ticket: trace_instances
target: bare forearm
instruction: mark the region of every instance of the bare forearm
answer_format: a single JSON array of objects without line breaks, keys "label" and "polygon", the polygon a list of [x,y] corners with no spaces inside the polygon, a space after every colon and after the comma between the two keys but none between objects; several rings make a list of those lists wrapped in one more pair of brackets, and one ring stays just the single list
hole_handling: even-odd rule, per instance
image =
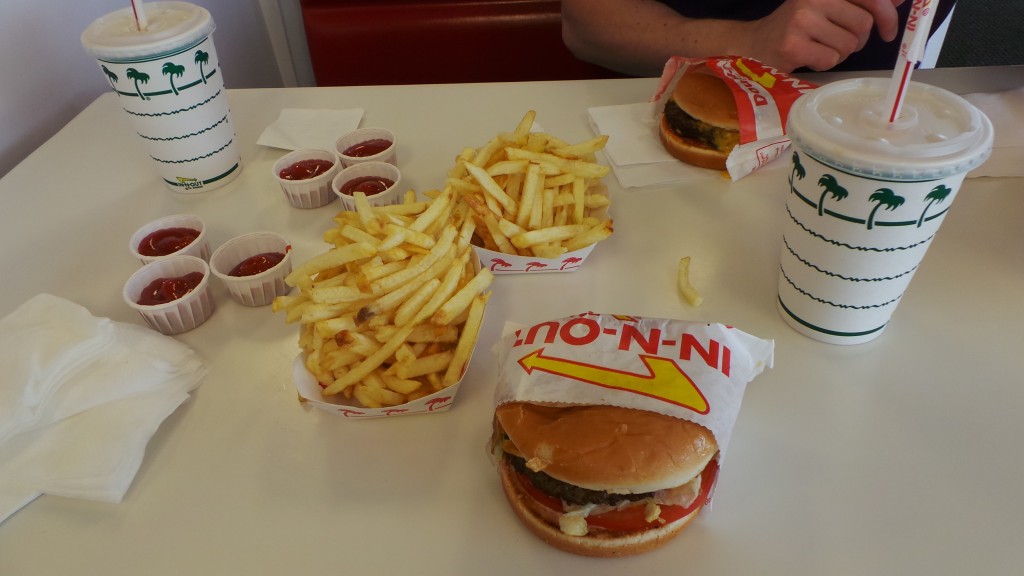
[{"label": "bare forearm", "polygon": [[698,57],[738,53],[737,38],[741,38],[746,23],[723,20],[698,20],[684,17],[660,3],[652,0],[562,0],[563,38],[566,44],[578,57],[621,72],[641,76],[655,76],[660,74],[667,59],[671,56]]},{"label": "bare forearm", "polygon": [[760,20],[746,21],[687,18],[655,0],[562,0],[563,38],[567,46],[580,58],[626,73],[645,76],[658,75],[669,56],[703,57],[736,55],[750,57],[787,72],[804,66],[817,70],[829,69],[863,47],[875,26],[887,41],[895,37],[897,30],[896,7],[906,0],[787,0],[773,12]]}]

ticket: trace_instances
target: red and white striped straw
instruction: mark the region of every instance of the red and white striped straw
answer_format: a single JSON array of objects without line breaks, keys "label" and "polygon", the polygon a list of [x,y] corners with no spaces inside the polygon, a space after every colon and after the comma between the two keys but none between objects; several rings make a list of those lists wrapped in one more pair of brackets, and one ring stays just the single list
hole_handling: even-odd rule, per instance
[{"label": "red and white striped straw", "polygon": [[131,0],[132,7],[138,30],[141,31],[146,31],[148,28],[148,20],[146,16],[143,4],[143,0]]},{"label": "red and white striped straw", "polygon": [[939,0],[912,0],[911,11],[904,30],[899,54],[889,88],[888,100],[891,104],[889,119],[890,124],[894,123],[899,116],[911,75],[916,65],[920,63],[923,57],[934,14],[933,4],[937,5]]}]

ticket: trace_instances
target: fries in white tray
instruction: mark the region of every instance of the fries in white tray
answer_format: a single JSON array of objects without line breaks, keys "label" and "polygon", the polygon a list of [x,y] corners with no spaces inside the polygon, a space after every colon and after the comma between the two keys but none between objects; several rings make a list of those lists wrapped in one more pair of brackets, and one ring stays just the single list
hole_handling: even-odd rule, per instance
[{"label": "fries in white tray", "polygon": [[466,220],[459,227],[472,226],[474,243],[483,266],[497,273],[572,271],[579,267],[595,244],[613,234],[613,221],[606,216],[610,202],[607,189],[600,181],[610,172],[610,167],[596,162],[595,153],[604,147],[608,137],[603,135],[573,145],[547,133],[531,132],[536,114],[529,110],[513,132],[499,134],[481,147],[464,149],[447,175],[446,186],[457,193],[461,210],[453,214]]},{"label": "fries in white tray", "polygon": [[301,370],[296,369],[298,381],[305,371],[321,390],[318,399],[296,382],[305,400],[326,402],[326,408],[342,404],[345,415],[376,416],[406,412],[391,408],[419,402],[424,411],[436,411],[437,401],[429,402],[431,396],[447,390],[449,403],[475,348],[493,274],[475,264],[467,230],[455,227],[456,195],[448,188],[429,202],[418,201],[411,190],[401,205],[372,207],[361,192],[355,195],[356,210],[338,213],[335,227],[326,232],[323,239],[333,247],[297,266],[285,281],[299,292],[274,299],[272,310],[285,313],[287,322],[300,324]]}]

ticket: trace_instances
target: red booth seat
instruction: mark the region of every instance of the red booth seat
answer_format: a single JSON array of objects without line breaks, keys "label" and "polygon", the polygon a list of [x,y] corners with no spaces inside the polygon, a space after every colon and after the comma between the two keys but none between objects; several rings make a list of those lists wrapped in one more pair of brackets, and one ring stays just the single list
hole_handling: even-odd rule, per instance
[{"label": "red booth seat", "polygon": [[301,0],[303,20],[315,78],[318,86],[410,84],[549,80],[622,77],[617,73],[575,58],[561,41],[560,1],[546,0],[361,0]]}]

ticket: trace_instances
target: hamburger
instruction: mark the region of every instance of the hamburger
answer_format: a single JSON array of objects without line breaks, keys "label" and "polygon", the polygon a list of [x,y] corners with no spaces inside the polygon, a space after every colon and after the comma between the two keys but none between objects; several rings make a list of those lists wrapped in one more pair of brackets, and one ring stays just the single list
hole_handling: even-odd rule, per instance
[{"label": "hamburger", "polygon": [[686,74],[676,85],[664,108],[659,133],[662,144],[671,155],[684,162],[701,167],[722,170],[726,170],[726,159],[740,139],[736,100],[723,79],[706,72]]},{"label": "hamburger", "polygon": [[710,431],[696,423],[648,411],[611,406],[545,406],[514,401],[496,408],[491,448],[498,465],[502,487],[515,514],[530,531],[549,544],[564,551],[587,556],[608,557],[632,555],[652,550],[674,538],[697,516],[708,499],[717,474],[718,445]]}]

